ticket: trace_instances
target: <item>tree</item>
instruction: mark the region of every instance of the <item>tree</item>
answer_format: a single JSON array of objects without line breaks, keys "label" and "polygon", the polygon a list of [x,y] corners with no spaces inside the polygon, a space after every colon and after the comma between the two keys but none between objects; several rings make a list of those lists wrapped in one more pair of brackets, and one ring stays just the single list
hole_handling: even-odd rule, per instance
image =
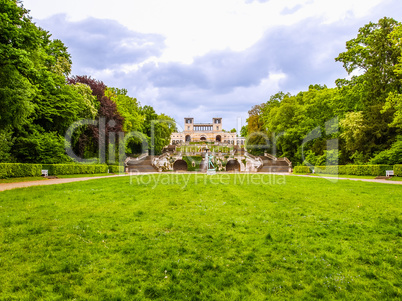
[{"label": "tree", "polygon": [[248,127],[249,126],[246,125],[242,126],[240,133],[241,137],[247,137],[248,135]]},{"label": "tree", "polygon": [[41,46],[40,31],[32,22],[26,9],[19,5],[16,0],[0,0],[0,127],[3,128],[10,125],[20,128],[24,124],[28,123],[28,116],[33,113],[34,107],[32,100],[36,93],[36,86],[29,80],[36,72],[31,54]]},{"label": "tree", "polygon": [[[68,83],[72,85],[79,83],[88,85],[92,91],[92,95],[95,96],[98,102],[98,112],[97,116],[105,118],[105,133],[99,133],[99,127],[91,126],[88,125],[77,140],[78,145],[73,148],[79,151],[79,155],[83,156],[86,154],[91,157],[97,154],[99,147],[99,142],[105,145],[109,145],[109,133],[116,133],[123,132],[123,127],[124,119],[118,112],[116,103],[110,99],[110,97],[106,96],[107,87],[103,82],[87,76],[75,76],[68,78]],[[106,141],[101,141],[103,136]],[[118,145],[118,140],[115,141]]]},{"label": "tree", "polygon": [[13,160],[11,153],[11,149],[14,143],[14,140],[12,136],[12,132],[8,130],[4,129],[0,129],[0,162],[9,163],[7,162],[12,162]]},{"label": "tree", "polygon": [[261,113],[264,106],[264,104],[259,104],[261,105],[256,105],[252,107],[252,109],[248,111],[249,117],[247,120],[248,126],[248,133],[250,134],[255,132],[259,132],[263,130],[262,125],[263,127],[263,122],[260,118]]},{"label": "tree", "polygon": [[[383,108],[383,113],[388,111],[394,112],[393,121],[389,125],[398,129],[402,130],[402,94],[400,90],[398,91],[394,91],[389,94]],[[400,78],[400,82],[402,85],[402,26],[400,25],[394,29],[394,31],[390,34],[390,38],[393,45],[399,49],[399,53],[398,62],[395,66],[394,71],[396,75]]]},{"label": "tree", "polygon": [[141,131],[145,118],[141,113],[141,107],[139,103],[136,98],[133,98],[127,95],[127,89],[110,88],[106,88],[105,95],[111,99],[112,101],[116,103],[118,112],[124,119],[123,130],[126,132],[137,131]]},{"label": "tree", "polygon": [[402,136],[398,136],[397,140],[390,148],[379,153],[373,158],[370,160],[370,164],[385,164],[389,165],[402,164]]},{"label": "tree", "polygon": [[[346,45],[347,51],[340,54],[336,59],[336,61],[342,62],[345,69],[350,75],[354,70],[363,73],[357,76],[353,76],[350,81],[344,80],[338,80],[338,84],[343,87],[349,86],[353,89],[358,91],[362,103],[361,110],[361,121],[364,126],[364,130],[361,134],[360,142],[360,147],[349,150],[363,155],[366,160],[379,151],[389,148],[396,138],[397,132],[394,128],[390,127],[395,110],[392,104],[396,99],[391,95],[399,94],[402,88],[401,75],[395,72],[395,67],[400,60],[401,54],[401,48],[392,39],[392,33],[401,25],[396,20],[384,17],[376,23],[370,23],[360,28],[357,37],[347,42]],[[389,100],[389,104],[385,106],[387,97]]]},{"label": "tree", "polygon": [[391,18],[384,17],[376,23],[371,22],[359,29],[357,37],[345,43],[347,51],[340,54],[335,60],[343,63],[344,67],[349,75],[354,71],[364,72],[363,74],[352,78],[353,83],[358,77],[362,77],[367,93],[364,100],[366,106],[383,102],[390,91],[401,89],[400,74],[394,72],[394,68],[398,63],[398,59],[400,56],[400,49],[396,44],[392,42],[390,35],[400,24],[400,23]]}]

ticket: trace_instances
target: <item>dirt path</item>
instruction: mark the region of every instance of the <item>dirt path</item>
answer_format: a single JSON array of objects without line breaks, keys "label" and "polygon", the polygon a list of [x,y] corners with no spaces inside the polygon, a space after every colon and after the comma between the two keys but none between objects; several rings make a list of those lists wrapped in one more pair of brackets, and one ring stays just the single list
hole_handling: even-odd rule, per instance
[{"label": "dirt path", "polygon": [[334,177],[322,177],[318,176],[300,175],[292,175],[295,176],[303,177],[316,178],[322,178],[334,181],[341,180],[345,180],[360,181],[377,183],[390,184],[397,184],[402,185],[402,181],[394,181],[378,179],[368,179],[350,178],[346,178],[338,177],[340,178]]},{"label": "dirt path", "polygon": [[121,175],[112,175],[110,176],[89,177],[71,178],[51,179],[36,181],[19,182],[15,183],[4,183],[0,184],[0,191],[11,190],[11,189],[28,187],[33,186],[51,185],[68,183],[81,181],[85,181],[95,179],[100,179],[104,178],[117,177]]}]

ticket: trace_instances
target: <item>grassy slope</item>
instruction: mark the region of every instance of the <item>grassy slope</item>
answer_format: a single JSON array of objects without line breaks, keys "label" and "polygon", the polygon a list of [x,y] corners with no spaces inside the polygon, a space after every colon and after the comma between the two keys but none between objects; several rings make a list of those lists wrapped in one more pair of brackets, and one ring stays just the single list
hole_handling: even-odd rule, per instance
[{"label": "grassy slope", "polygon": [[[231,184],[214,184],[192,175],[188,186],[183,188],[187,175],[163,175],[155,175],[162,183],[155,188],[151,176],[144,176],[141,183],[130,185],[129,177],[104,179],[68,184],[0,192],[0,300],[10,297],[20,300],[36,299],[119,300],[250,300],[311,298],[338,299],[401,299],[402,186],[346,181],[334,184],[324,179],[295,177],[287,177],[284,185],[258,184],[261,175],[254,176],[254,183],[239,184],[239,177],[232,175],[215,176],[206,179],[231,179]],[[266,181],[272,176],[264,175]]]}]

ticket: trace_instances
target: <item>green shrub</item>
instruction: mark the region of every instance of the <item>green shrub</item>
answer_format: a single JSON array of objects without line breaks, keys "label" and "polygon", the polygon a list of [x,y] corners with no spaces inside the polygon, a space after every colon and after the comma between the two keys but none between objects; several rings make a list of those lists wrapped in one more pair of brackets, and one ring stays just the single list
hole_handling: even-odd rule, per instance
[{"label": "green shrub", "polygon": [[371,159],[369,163],[372,164],[389,164],[387,165],[401,164],[402,162],[402,136],[398,136],[398,140],[392,145],[390,149],[381,152]]},{"label": "green shrub", "polygon": [[293,172],[296,174],[302,174],[311,173],[310,167],[306,166],[295,166]]},{"label": "green shrub", "polygon": [[335,165],[331,166],[314,166],[314,172],[318,174],[332,174],[347,175],[370,176],[385,176],[385,170],[392,170],[394,166],[386,165]]},{"label": "green shrub", "polygon": [[108,168],[110,173],[114,173],[115,174],[120,173],[124,173],[124,166],[113,165],[109,165]]},{"label": "green shrub", "polygon": [[41,169],[48,170],[49,175],[62,175],[83,174],[90,174],[107,173],[108,167],[107,165],[99,165],[79,164],[43,164]]},{"label": "green shrub", "polygon": [[[190,171],[199,171],[200,169],[200,165],[202,160],[202,156],[183,156],[183,160],[186,161],[187,165],[187,170]],[[192,162],[195,162],[195,166],[193,168]]]},{"label": "green shrub", "polygon": [[397,176],[402,176],[402,165],[394,165],[393,171],[394,169],[394,174]]},{"label": "green shrub", "polygon": [[22,177],[28,177],[41,176],[41,172],[42,166],[41,164],[35,164],[13,163],[0,163],[0,178]]}]

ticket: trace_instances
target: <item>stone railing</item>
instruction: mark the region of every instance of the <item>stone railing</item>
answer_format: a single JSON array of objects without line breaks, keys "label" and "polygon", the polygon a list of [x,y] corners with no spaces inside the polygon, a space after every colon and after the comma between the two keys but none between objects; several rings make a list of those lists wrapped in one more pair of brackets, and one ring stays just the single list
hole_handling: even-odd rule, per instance
[{"label": "stone railing", "polygon": [[144,153],[139,156],[135,158],[129,157],[126,158],[124,162],[124,165],[127,166],[127,163],[130,161],[134,161],[132,160],[138,161],[142,160],[149,155],[147,154],[149,153]]},{"label": "stone railing", "polygon": [[244,155],[247,161],[248,158],[252,163],[254,167],[256,170],[257,171],[261,168],[263,167],[263,162],[261,158],[257,157],[246,152]]},{"label": "stone railing", "polygon": [[264,153],[264,156],[274,161],[278,160],[279,159],[274,156],[268,153]]},{"label": "stone railing", "polygon": [[291,168],[292,164],[291,161],[287,158],[285,157],[277,159],[283,161],[285,161]]},{"label": "stone railing", "polygon": [[151,163],[153,167],[157,169],[160,173],[162,170],[162,165],[163,167],[165,163],[170,164],[170,163],[168,160],[168,159],[170,156],[170,154],[169,153],[165,153],[161,155],[153,158],[152,159]]},{"label": "stone railing", "polygon": [[292,164],[290,160],[288,158],[284,157],[280,158],[276,158],[276,157],[268,153],[264,153],[264,156],[274,161],[284,161],[290,166],[292,166]]}]

